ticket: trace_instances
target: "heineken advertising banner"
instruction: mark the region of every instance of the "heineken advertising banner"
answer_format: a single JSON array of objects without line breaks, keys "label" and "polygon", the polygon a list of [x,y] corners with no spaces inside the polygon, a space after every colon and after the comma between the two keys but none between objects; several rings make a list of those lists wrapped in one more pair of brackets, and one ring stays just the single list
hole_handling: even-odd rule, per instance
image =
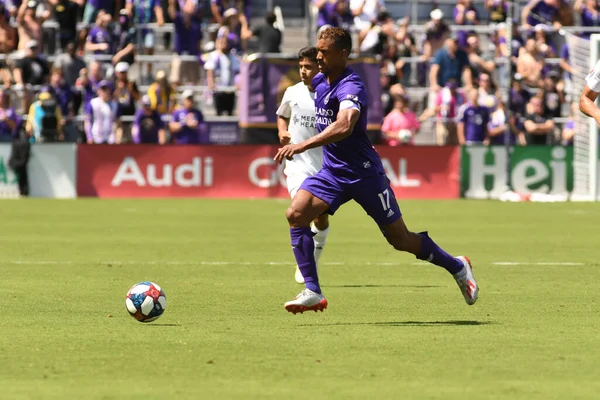
[{"label": "heineken advertising banner", "polygon": [[8,164],[10,156],[11,150],[11,144],[2,143],[0,146],[0,198],[5,197],[15,197],[19,195],[18,182],[17,177],[10,168]]},{"label": "heineken advertising banner", "polygon": [[[529,146],[511,148],[510,166],[511,182],[515,192],[526,194],[536,192],[561,195],[571,192],[573,188],[573,148],[557,146]],[[497,198],[504,193],[506,181],[507,167],[506,169],[507,156],[505,148],[501,146],[488,147],[484,146],[463,146],[461,160],[461,197],[481,199]]]}]

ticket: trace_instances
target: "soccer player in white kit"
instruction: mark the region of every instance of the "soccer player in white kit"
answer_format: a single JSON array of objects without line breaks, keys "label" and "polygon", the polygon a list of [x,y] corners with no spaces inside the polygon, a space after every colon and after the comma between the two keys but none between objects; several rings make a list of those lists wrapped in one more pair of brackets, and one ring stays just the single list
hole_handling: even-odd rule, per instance
[{"label": "soccer player in white kit", "polygon": [[586,85],[580,97],[579,106],[580,111],[586,115],[595,119],[596,123],[600,126],[600,108],[595,103],[600,93],[600,61],[598,61],[594,67],[586,77],[585,79]]},{"label": "soccer player in white kit", "polygon": [[[283,146],[291,143],[300,143],[317,134],[314,98],[315,94],[312,85],[312,81],[319,71],[316,59],[318,50],[314,47],[305,47],[299,51],[298,57],[301,82],[288,88],[284,94],[281,104],[276,113],[278,117],[277,121],[279,141]],[[322,167],[323,160],[322,148],[318,147],[296,155],[292,160],[286,160],[284,172],[287,179],[287,188],[292,199],[304,180],[308,177],[317,173]],[[328,214],[323,214],[315,219],[311,225],[311,229],[314,234],[315,259],[318,264],[329,230]],[[299,269],[296,266],[295,279],[297,283],[304,283],[304,279]]]}]

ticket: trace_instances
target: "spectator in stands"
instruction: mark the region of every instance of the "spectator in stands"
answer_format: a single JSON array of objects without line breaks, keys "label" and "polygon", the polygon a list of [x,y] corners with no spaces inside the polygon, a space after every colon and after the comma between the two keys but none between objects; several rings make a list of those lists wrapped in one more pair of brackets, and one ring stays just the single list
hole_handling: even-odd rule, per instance
[{"label": "spectator in stands", "polygon": [[[161,8],[159,0],[126,0],[126,9],[135,26],[140,25],[144,25],[152,23],[156,23],[159,27],[164,25],[165,20],[162,7]],[[145,28],[141,28],[140,32],[141,38],[141,43],[144,54],[150,55],[154,55],[155,37],[153,29]],[[152,63],[147,63],[147,75],[151,77],[152,75]]]},{"label": "spectator in stands", "polygon": [[477,33],[473,32],[468,34],[466,39],[467,45],[464,51],[467,53],[472,76],[478,76],[484,73],[491,74],[496,68],[496,64],[494,60],[494,54],[488,51],[484,52],[481,49],[479,37]]},{"label": "spectator in stands", "polygon": [[146,94],[141,100],[142,107],[136,112],[132,128],[132,141],[136,144],[166,144],[166,134],[165,127],[160,115],[157,111],[152,109],[149,97]]},{"label": "spectator in stands", "polygon": [[575,116],[579,111],[579,107],[578,102],[571,102],[570,113],[568,119],[563,128],[561,136],[561,144],[564,146],[572,146],[574,141],[575,131]]},{"label": "spectator in stands", "polygon": [[395,55],[398,59],[394,60],[397,79],[402,85],[409,87],[412,70],[411,64],[406,61],[402,58],[415,57],[418,55],[415,38],[408,31],[409,18],[403,18],[398,24],[398,28],[395,37],[395,41],[396,51]]},{"label": "spectator in stands", "polygon": [[542,96],[535,96],[530,101],[528,108],[528,113],[525,117],[524,125],[528,144],[539,145],[547,145],[552,143],[554,128],[555,130],[555,124],[553,120],[544,117],[544,108]]},{"label": "spectator in stands", "polygon": [[389,38],[393,38],[395,34],[395,25],[391,18],[390,14],[386,10],[381,10],[377,15],[377,19],[368,27],[359,32],[359,53],[365,55],[371,55],[382,54]]},{"label": "spectator in stands", "polygon": [[60,49],[64,51],[69,43],[75,42],[77,38],[77,23],[79,19],[80,11],[80,6],[77,1],[73,0],[47,0],[52,6],[54,19],[56,20],[59,26],[58,34],[60,45]]},{"label": "spectator in stands", "polygon": [[563,77],[565,84],[565,91],[570,94],[572,85],[572,77],[575,73],[575,69],[570,63],[570,59],[569,48],[568,43],[565,43],[561,49],[560,56],[560,63],[559,65],[563,72]]},{"label": "spectator in stands", "polygon": [[32,137],[37,142],[53,142],[63,140],[62,121],[62,112],[57,102],[52,88],[45,86],[40,91],[35,102],[31,105],[27,119],[25,130],[28,136]]},{"label": "spectator in stands", "polygon": [[486,0],[485,5],[487,10],[489,10],[489,23],[502,23],[506,21],[507,15],[507,11],[509,4],[507,0]]},{"label": "spectator in stands", "polygon": [[560,80],[560,76],[557,71],[551,70],[543,80],[543,83],[541,89],[542,97],[544,105],[544,116],[548,119],[561,117],[562,111],[562,105],[566,103],[564,88],[564,82]]},{"label": "spectator in stands", "polygon": [[17,121],[17,115],[15,112],[14,108],[10,107],[10,97],[6,91],[0,88],[0,142],[12,142],[13,138],[14,138]]},{"label": "spectator in stands", "polygon": [[549,27],[543,24],[539,24],[534,28],[536,45],[538,52],[542,57],[547,58],[556,58],[556,51],[554,48],[553,44],[548,41],[548,36],[547,31]]},{"label": "spectator in stands", "polygon": [[108,81],[104,80],[98,84],[98,96],[91,100],[86,110],[85,130],[88,144],[115,144],[115,134],[117,126],[118,112],[118,105],[112,96],[112,89]]},{"label": "spectator in stands", "polygon": [[282,41],[282,32],[275,26],[276,20],[277,22],[276,15],[270,11],[265,14],[265,25],[260,25],[252,29],[248,29],[248,24],[244,22],[245,18],[243,14],[240,17],[243,29],[241,34],[242,41],[246,41],[255,36],[258,40],[258,48],[260,53],[280,53],[281,49],[280,49]]},{"label": "spectator in stands", "polygon": [[177,94],[175,88],[169,84],[165,71],[161,70],[156,73],[156,81],[149,86],[147,93],[150,100],[152,109],[158,111],[158,113],[162,115],[173,112],[177,102],[176,95]]},{"label": "spectator in stands", "polygon": [[420,86],[426,86],[426,79],[428,64],[431,59],[443,46],[450,34],[450,28],[443,20],[444,13],[439,9],[434,9],[430,14],[431,20],[425,24],[425,37],[422,46],[422,51],[421,62],[418,66],[418,74],[417,79]]},{"label": "spectator in stands", "polygon": [[227,38],[230,49],[236,53],[241,53],[245,47],[241,35],[242,31],[249,29],[247,18],[240,19],[240,15],[236,9],[230,8],[223,13],[224,19],[217,33],[217,40],[221,38]]},{"label": "spectator in stands", "polygon": [[85,43],[87,37],[89,33],[89,28],[97,19],[98,14],[102,11],[110,15],[113,6],[118,5],[115,8],[120,10],[120,5],[122,4],[122,0],[112,1],[114,0],[86,0],[85,4],[82,23],[86,28],[81,31],[80,39],[80,43]]},{"label": "spectator in stands", "polygon": [[[224,13],[229,9],[234,9],[238,10],[243,11],[247,19],[251,18],[250,11],[250,0],[211,0],[211,9],[213,17],[216,23],[221,24],[224,22],[225,18]],[[181,3],[180,6],[181,9]]]},{"label": "spectator in stands", "polygon": [[[585,27],[596,27],[600,26],[600,15],[597,2],[596,0],[575,0],[575,3],[573,7],[574,11],[580,14],[581,25]],[[583,32],[579,35],[585,38],[589,38],[592,32]]]},{"label": "spectator in stands", "polygon": [[42,43],[42,25],[51,15],[49,10],[45,10],[39,17],[36,13],[39,3],[35,0],[24,0],[19,9],[17,16],[17,25],[19,41],[18,45],[18,49],[27,52],[29,43],[32,41],[36,41],[38,43]]},{"label": "spectator in stands", "polygon": [[354,17],[354,25],[359,32],[369,28],[377,19],[378,13],[386,8],[384,0],[350,0],[350,8]]},{"label": "spectator in stands", "polygon": [[350,8],[349,0],[313,0],[313,5],[318,9],[317,26],[318,30],[326,26],[339,27],[346,29],[350,29],[353,25],[354,17]]},{"label": "spectator in stands", "polygon": [[[108,55],[113,54],[113,42],[114,42],[112,34],[108,31],[108,25],[111,20],[111,15],[103,11],[99,11],[97,14],[96,23],[90,31],[86,40],[85,51],[97,55]],[[110,59],[106,60],[102,58],[101,63],[110,62]]]},{"label": "spectator in stands", "polygon": [[560,4],[559,0],[530,0],[528,4],[522,9],[521,16],[521,23],[523,28],[530,29],[540,24],[551,25],[556,29],[563,27],[558,20],[560,8]]},{"label": "spectator in stands", "polygon": [[224,114],[233,115],[236,97],[235,83],[235,79],[240,70],[240,62],[238,58],[230,49],[228,39],[224,37],[217,40],[217,49],[210,53],[204,67],[207,73],[207,81],[209,90],[213,93],[213,102],[217,115],[222,115]]},{"label": "spectator in stands", "polygon": [[496,94],[497,89],[495,84],[492,79],[491,75],[486,73],[482,73],[477,77],[478,93],[479,93],[478,104],[487,108],[491,113],[497,106],[499,100]]},{"label": "spectator in stands", "polygon": [[[17,30],[10,25],[7,11],[4,4],[0,3],[0,55],[8,56],[11,53],[17,48]],[[6,87],[10,86],[12,78],[9,67],[5,59],[0,59],[0,82]]]},{"label": "spectator in stands", "polygon": [[538,87],[541,77],[542,70],[544,67],[544,57],[540,55],[536,46],[536,42],[534,38],[529,38],[525,43],[524,47],[520,48],[517,63],[517,71],[522,77],[525,84],[533,88]]},{"label": "spectator in stands", "polygon": [[172,115],[169,127],[175,144],[196,144],[199,142],[201,129],[203,128],[204,122],[204,118],[202,112],[194,106],[194,93],[190,90],[185,90],[181,96],[182,106],[175,110]]},{"label": "spectator in stands", "polygon": [[182,83],[195,85],[199,83],[200,79],[200,67],[197,60],[192,61],[188,60],[184,61],[179,57],[184,56],[192,56],[200,60],[201,54],[201,41],[202,39],[201,20],[197,17],[195,1],[191,0],[186,0],[183,9],[179,12],[176,11],[176,0],[169,0],[169,7],[168,12],[174,22],[175,38],[175,44],[174,48],[175,52],[171,66],[171,74],[170,79],[174,84],[178,84]]},{"label": "spectator in stands", "polygon": [[522,84],[523,78],[520,74],[516,73],[512,82],[510,99],[509,108],[513,114],[513,118],[510,122],[513,132],[518,132],[523,131],[522,121],[526,114],[526,107],[531,98],[530,92],[524,88]]},{"label": "spectator in stands", "polygon": [[88,108],[90,101],[97,96],[98,84],[104,79],[103,77],[102,68],[99,62],[94,60],[89,64],[89,73],[87,68],[82,69],[80,72],[80,76],[76,83],[76,87],[83,97],[83,107],[85,111]]},{"label": "spectator in stands", "polygon": [[78,137],[76,126],[74,125],[75,109],[75,97],[70,85],[65,82],[63,72],[61,68],[53,67],[50,79],[50,87],[53,92],[55,100],[61,112],[62,118],[62,129],[66,141],[72,142],[76,142]]},{"label": "spectator in stands", "polygon": [[58,55],[53,63],[53,67],[62,69],[64,80],[69,86],[74,87],[82,69],[86,68],[86,62],[76,54],[77,49],[77,45],[75,42],[71,42],[66,45],[65,52]]},{"label": "spectator in stands", "polygon": [[[115,88],[113,96],[118,105],[118,116],[123,116],[134,117],[136,110],[136,104],[140,99],[141,96],[136,82],[128,79],[129,64],[125,62],[120,62],[115,67],[115,78],[114,86]],[[131,142],[131,122],[119,120],[117,124],[117,130],[115,139],[117,144]]]},{"label": "spectator in stands", "polygon": [[471,70],[469,67],[469,58],[465,51],[461,50],[458,46],[456,38],[447,38],[444,47],[436,52],[430,68],[430,84],[434,93],[438,93],[450,79],[454,79],[461,86],[472,87],[472,79]]},{"label": "spectator in stands", "polygon": [[464,145],[476,145],[487,144],[489,140],[487,129],[490,118],[490,113],[488,108],[479,104],[479,94],[478,90],[473,88],[468,91],[468,102],[460,107],[457,119],[457,132],[459,144]]},{"label": "spectator in stands", "polygon": [[521,46],[520,37],[517,32],[513,32],[513,38],[511,42],[512,46],[512,54],[509,53],[508,42],[508,32],[507,25],[503,23],[498,25],[492,41],[495,50],[494,54],[494,58],[504,59],[506,61],[497,65],[498,72],[497,76],[501,87],[507,87],[509,83],[509,78],[513,73],[512,71],[517,62],[518,51]]},{"label": "spectator in stands", "polygon": [[127,11],[123,9],[120,12],[118,23],[115,27],[113,33],[114,42],[115,46],[114,53],[112,60],[113,65],[116,65],[122,61],[131,65],[135,62],[137,39],[137,31],[135,27],[132,23]]},{"label": "spectator in stands", "polygon": [[409,104],[407,96],[399,96],[395,98],[394,108],[385,118],[382,125],[383,142],[390,146],[396,146],[410,144],[414,144],[414,136],[418,133],[420,126],[419,122],[415,114],[408,107]]},{"label": "spectator in stands", "polygon": [[[456,25],[469,26],[478,25],[480,21],[479,20],[479,16],[476,9],[471,0],[458,0],[457,4],[455,7],[453,15],[454,21]],[[458,41],[459,47],[467,47],[467,36],[468,30],[461,30],[457,32]]]},{"label": "spectator in stands", "polygon": [[423,122],[432,116],[436,115],[436,141],[438,145],[454,145],[458,144],[457,130],[456,125],[456,117],[460,106],[465,103],[465,97],[462,91],[458,89],[457,83],[455,79],[450,79],[442,90],[437,92],[433,105],[429,108],[425,110],[419,118],[419,122]]},{"label": "spectator in stands", "polygon": [[[505,110],[504,102],[499,102],[495,110],[492,111],[488,122],[487,129],[488,136],[490,145],[506,145],[506,134],[510,132],[507,116]],[[515,139],[511,131],[508,144],[513,145],[515,144]]]},{"label": "spectator in stands", "polygon": [[24,57],[17,61],[13,71],[13,75],[17,89],[25,89],[22,98],[22,110],[28,110],[32,93],[31,91],[32,87],[45,84],[48,80],[50,71],[48,64],[38,53],[39,47],[38,42],[34,40],[30,40],[27,45],[27,49]]}]

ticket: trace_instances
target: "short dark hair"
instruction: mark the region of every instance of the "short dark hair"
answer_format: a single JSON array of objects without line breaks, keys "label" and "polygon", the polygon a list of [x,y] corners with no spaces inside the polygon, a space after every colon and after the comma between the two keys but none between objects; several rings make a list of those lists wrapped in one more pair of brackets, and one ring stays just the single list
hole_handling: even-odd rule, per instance
[{"label": "short dark hair", "polygon": [[335,47],[341,50],[347,50],[348,54],[350,54],[352,47],[352,38],[349,31],[342,28],[336,27],[328,27],[320,32],[318,39],[329,40],[333,41]]},{"label": "short dark hair", "polygon": [[316,62],[317,56],[318,51],[317,51],[316,47],[308,46],[299,50],[298,55],[298,60],[300,61],[304,59],[306,59],[313,62]]},{"label": "short dark hair", "polygon": [[268,11],[265,15],[265,20],[267,24],[272,25],[276,22],[277,18],[275,13],[271,11]]}]

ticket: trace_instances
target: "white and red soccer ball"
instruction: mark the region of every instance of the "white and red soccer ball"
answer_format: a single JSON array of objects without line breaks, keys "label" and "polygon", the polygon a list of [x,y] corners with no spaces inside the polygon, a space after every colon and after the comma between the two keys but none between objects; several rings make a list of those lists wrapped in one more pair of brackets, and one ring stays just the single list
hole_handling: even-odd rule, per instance
[{"label": "white and red soccer ball", "polygon": [[126,298],[126,307],[131,316],[141,322],[151,322],[156,320],[163,314],[166,307],[166,296],[160,286],[152,282],[140,282],[133,286],[128,292]]}]

